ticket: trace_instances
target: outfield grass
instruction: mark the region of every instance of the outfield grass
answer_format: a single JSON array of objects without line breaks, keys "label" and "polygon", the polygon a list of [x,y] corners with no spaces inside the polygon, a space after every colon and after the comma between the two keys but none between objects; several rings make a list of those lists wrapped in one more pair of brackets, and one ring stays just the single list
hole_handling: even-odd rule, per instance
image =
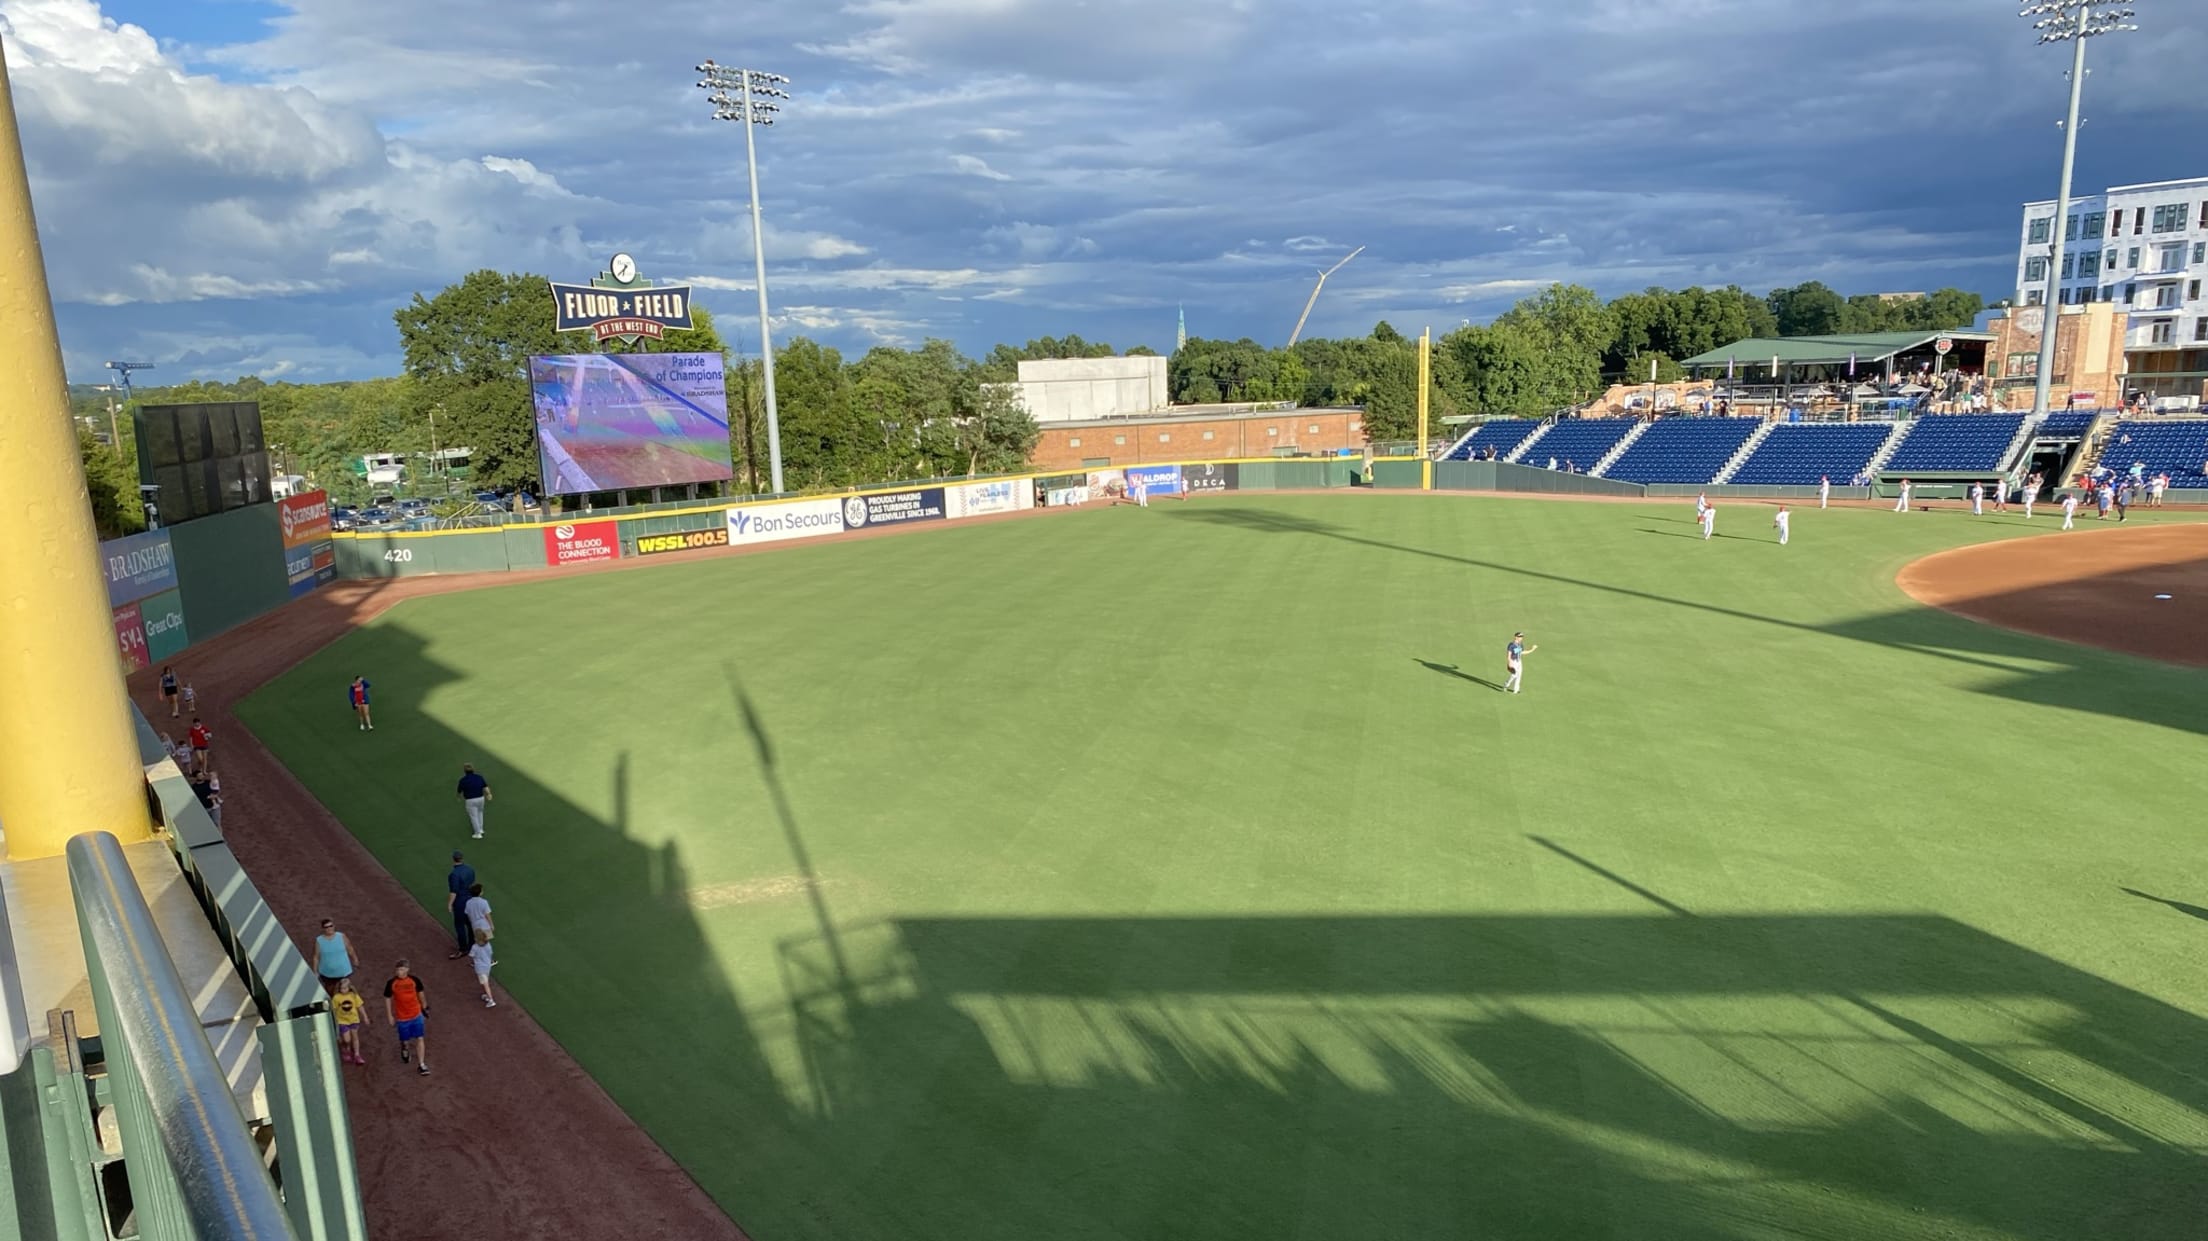
[{"label": "outfield grass", "polygon": [[[2208,675],[2002,632],[1909,604],[1891,578],[1918,554],[2029,530],[2019,519],[1803,511],[1782,550],[1749,504],[1723,508],[1715,541],[1695,540],[1689,507],[1354,495],[1207,498],[517,585],[407,603],[256,694],[243,717],[441,920],[444,854],[466,834],[451,784],[467,759],[493,780],[492,837],[469,848],[497,899],[502,983],[761,1241],[830,1238],[2194,1238],[2208,1215],[2208,1027],[2197,965],[2208,925],[2121,889],[2208,905],[2198,856]],[[1523,696],[1498,694],[1503,643],[1522,627],[1536,644]],[[375,680],[378,731],[356,732],[338,690],[357,669]]]}]

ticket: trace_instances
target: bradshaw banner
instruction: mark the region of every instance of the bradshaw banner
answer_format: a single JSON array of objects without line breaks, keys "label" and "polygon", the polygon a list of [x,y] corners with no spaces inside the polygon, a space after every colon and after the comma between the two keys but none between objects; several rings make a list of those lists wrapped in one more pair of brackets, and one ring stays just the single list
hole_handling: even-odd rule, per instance
[{"label": "bradshaw banner", "polygon": [[332,529],[327,494],[321,490],[278,500],[278,514],[289,594],[297,598],[334,579],[336,574]]},{"label": "bradshaw banner", "polygon": [[619,523],[612,519],[591,522],[550,526],[544,528],[547,564],[555,568],[620,558],[621,546],[618,531]]},{"label": "bradshaw banner", "polygon": [[163,529],[103,542],[100,551],[112,608],[120,609],[123,605],[179,586],[169,531]]}]

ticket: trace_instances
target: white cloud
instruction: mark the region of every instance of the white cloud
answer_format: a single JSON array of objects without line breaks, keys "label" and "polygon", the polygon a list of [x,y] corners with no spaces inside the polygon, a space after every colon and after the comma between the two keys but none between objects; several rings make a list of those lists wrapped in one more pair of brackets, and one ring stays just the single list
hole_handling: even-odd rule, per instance
[{"label": "white cloud", "polygon": [[1000,182],[1011,181],[1012,177],[991,167],[988,163],[979,157],[968,154],[955,154],[949,157],[951,166],[969,175]]}]

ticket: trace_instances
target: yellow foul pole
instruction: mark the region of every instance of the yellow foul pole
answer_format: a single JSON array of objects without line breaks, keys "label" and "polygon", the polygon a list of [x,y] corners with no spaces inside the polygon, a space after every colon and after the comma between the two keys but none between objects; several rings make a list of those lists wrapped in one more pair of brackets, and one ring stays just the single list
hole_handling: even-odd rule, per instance
[{"label": "yellow foul pole", "polygon": [[4,56],[0,51],[0,433],[0,826],[9,859],[20,860],[61,854],[73,835],[102,829],[126,843],[150,838],[143,779],[73,421]]},{"label": "yellow foul pole", "polygon": [[1422,333],[1419,345],[1417,410],[1418,416],[1418,449],[1421,460],[1421,490],[1432,490],[1432,461],[1428,444],[1431,373],[1431,330],[1429,326]]}]

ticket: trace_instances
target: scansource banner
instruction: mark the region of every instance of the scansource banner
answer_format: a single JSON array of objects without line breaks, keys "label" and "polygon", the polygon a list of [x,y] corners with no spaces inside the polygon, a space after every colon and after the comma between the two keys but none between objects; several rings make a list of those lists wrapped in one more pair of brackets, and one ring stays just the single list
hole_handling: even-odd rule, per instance
[{"label": "scansource banner", "polygon": [[326,492],[314,491],[278,500],[279,523],[285,548],[293,548],[329,541],[333,535]]},{"label": "scansource banner", "polygon": [[936,487],[915,490],[849,497],[843,503],[844,528],[848,530],[942,519],[946,517],[945,488]]},{"label": "scansource banner", "polygon": [[1185,465],[1181,467],[1181,476],[1190,494],[1217,493],[1238,489],[1238,465],[1230,464],[1215,464]]},{"label": "scansource banner", "polygon": [[100,551],[112,608],[116,609],[151,595],[178,588],[178,580],[169,531],[164,529],[103,542]]},{"label": "scansource banner", "polygon": [[730,544],[741,546],[840,533],[844,530],[844,506],[840,500],[824,499],[786,503],[742,506],[727,510],[726,521]]},{"label": "scansource banner", "polygon": [[170,591],[145,599],[136,605],[143,628],[145,651],[150,663],[169,659],[189,644],[180,592]]},{"label": "scansource banner", "polygon": [[1143,489],[1148,495],[1162,497],[1180,494],[1183,469],[1177,465],[1153,466],[1131,467],[1125,470],[1125,480],[1130,493],[1137,488]]},{"label": "scansource banner", "polygon": [[1031,482],[1023,479],[966,484],[948,489],[949,515],[953,519],[1017,511],[1034,508],[1034,489]]},{"label": "scansource banner", "polygon": [[621,552],[617,521],[605,520],[575,524],[562,524],[544,528],[547,564],[553,568],[617,559]]},{"label": "scansource banner", "polygon": [[636,538],[636,552],[640,557],[696,549],[729,546],[731,533],[725,524],[720,527],[693,531],[645,535]]}]

